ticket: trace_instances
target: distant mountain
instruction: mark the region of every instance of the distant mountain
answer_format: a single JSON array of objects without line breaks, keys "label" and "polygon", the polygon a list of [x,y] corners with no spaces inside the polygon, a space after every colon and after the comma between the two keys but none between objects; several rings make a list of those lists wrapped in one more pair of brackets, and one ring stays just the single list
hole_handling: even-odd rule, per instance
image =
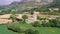
[{"label": "distant mountain", "polygon": [[54,7],[60,8],[60,0],[54,0],[51,6]]},{"label": "distant mountain", "polygon": [[41,0],[41,2],[50,2],[50,3],[54,1],[52,0]]},{"label": "distant mountain", "polygon": [[18,14],[19,13],[22,13],[23,11],[24,9],[24,11],[29,10],[36,7],[40,6],[40,3],[38,3],[34,1],[24,2],[19,2],[15,1],[13,2],[9,5],[2,7],[1,5],[0,11],[1,9],[3,14],[6,13],[15,13],[17,9]]},{"label": "distant mountain", "polygon": [[15,1],[11,3],[11,4],[4,7],[7,11],[7,9],[15,10],[18,9],[16,10],[21,10],[34,8],[42,6],[48,4],[50,2],[45,3],[45,2],[40,3],[42,2],[37,2],[34,0],[22,0],[21,2]]},{"label": "distant mountain", "polygon": [[10,4],[11,5],[6,6],[6,8],[13,9],[23,10],[26,9],[30,9],[34,7],[36,7],[40,5],[41,4],[34,1],[24,2],[16,2],[16,1]]},{"label": "distant mountain", "polygon": [[[4,14],[4,12],[7,13],[16,13],[16,9],[18,13],[22,13],[21,12],[32,9],[32,11],[36,9],[41,7],[42,6],[49,4],[49,2],[37,2],[33,0],[34,1],[28,0],[30,1],[23,1],[19,2],[15,1],[13,2],[9,5],[2,7],[1,5],[1,8],[0,8]],[[40,9],[39,8],[39,10],[40,10]],[[30,11],[28,11],[28,12],[29,12]]]},{"label": "distant mountain", "polygon": [[53,2],[47,7],[52,8],[60,8],[60,0],[53,0]]}]

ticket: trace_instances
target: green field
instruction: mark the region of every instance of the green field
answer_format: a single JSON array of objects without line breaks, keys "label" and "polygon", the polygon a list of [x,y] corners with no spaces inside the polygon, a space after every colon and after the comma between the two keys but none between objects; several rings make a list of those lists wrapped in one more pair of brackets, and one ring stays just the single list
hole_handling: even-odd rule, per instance
[{"label": "green field", "polygon": [[[32,24],[23,24],[21,23],[17,25],[22,26],[26,28],[29,28],[39,31],[40,34],[60,34],[60,28],[52,27],[34,27],[30,25]],[[16,25],[16,24],[15,23],[15,25]]]},{"label": "green field", "polygon": [[6,25],[0,25],[0,34],[18,34],[15,32],[11,31],[7,29]]},{"label": "green field", "polygon": [[56,28],[52,28],[44,27],[40,27],[42,28],[37,28],[37,29],[40,33],[41,34],[60,34],[60,29]]},{"label": "green field", "polygon": [[[26,27],[26,28],[32,28],[32,29],[38,30],[40,34],[60,34],[60,28],[56,28],[54,27],[52,28],[52,27],[36,27],[36,28],[31,26],[31,25],[28,25],[28,24],[20,24],[22,26]],[[17,34],[16,32],[14,32],[7,29],[6,25],[0,25],[0,34]],[[19,24],[18,24],[19,25]],[[28,26],[27,26],[28,25]]]},{"label": "green field", "polygon": [[[60,34],[60,28],[58,28],[52,27],[54,28],[50,27],[35,27],[37,28],[30,26],[29,28],[35,29],[39,31],[40,33],[41,34]],[[29,27],[28,26],[23,24],[23,26]]]}]

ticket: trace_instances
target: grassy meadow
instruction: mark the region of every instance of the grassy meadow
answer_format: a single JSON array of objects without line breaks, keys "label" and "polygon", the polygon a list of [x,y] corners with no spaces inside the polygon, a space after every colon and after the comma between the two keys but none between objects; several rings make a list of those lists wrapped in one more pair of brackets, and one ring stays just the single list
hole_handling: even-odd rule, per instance
[{"label": "grassy meadow", "polygon": [[0,25],[0,34],[17,34],[17,33],[10,30],[8,30],[6,25]]},{"label": "grassy meadow", "polygon": [[[28,28],[39,31],[39,34],[60,34],[60,28],[52,27],[34,27],[30,24],[26,24],[20,23],[21,24],[18,23],[14,25],[18,25],[24,28]],[[7,33],[12,34],[18,34],[14,32],[7,29],[8,28],[4,25],[2,26],[0,26],[0,34],[9,34]]]}]

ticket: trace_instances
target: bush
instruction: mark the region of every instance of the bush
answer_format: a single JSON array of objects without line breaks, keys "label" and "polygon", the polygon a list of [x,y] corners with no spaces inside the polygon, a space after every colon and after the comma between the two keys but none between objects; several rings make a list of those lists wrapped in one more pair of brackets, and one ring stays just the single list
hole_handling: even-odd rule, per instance
[{"label": "bush", "polygon": [[57,25],[57,20],[55,19],[51,19],[53,20],[49,20],[51,28],[52,27],[56,27]]},{"label": "bush", "polygon": [[27,15],[23,15],[22,18],[24,19],[28,19],[28,16]]},{"label": "bush", "polygon": [[50,27],[50,23],[45,23],[41,25],[44,27]]},{"label": "bush", "polygon": [[27,15],[24,15],[22,16],[23,20],[24,24],[25,23],[25,19],[28,19],[28,16]]},{"label": "bush", "polygon": [[25,34],[38,34],[40,33],[36,30],[29,29],[25,30]]},{"label": "bush", "polygon": [[20,32],[20,29],[17,27],[8,27],[8,29],[13,31],[16,32]]},{"label": "bush", "polygon": [[57,21],[57,27],[60,28],[60,21]]},{"label": "bush", "polygon": [[58,18],[57,19],[57,27],[60,28],[60,17]]},{"label": "bush", "polygon": [[15,22],[16,19],[16,15],[11,15],[10,18],[11,20],[12,18],[12,22]]},{"label": "bush", "polygon": [[45,23],[45,21],[43,21],[42,26],[47,27],[56,27],[57,25],[57,20],[56,19],[53,19],[49,20],[49,23]]},{"label": "bush", "polygon": [[37,21],[33,23],[32,22],[32,26],[36,27],[40,27],[42,25]]},{"label": "bush", "polygon": [[15,25],[17,24],[9,24],[8,27],[8,29],[14,31],[14,32],[23,33],[25,30],[26,29],[22,26],[17,25],[19,24]]},{"label": "bush", "polygon": [[40,16],[37,16],[37,19],[40,20],[41,20]]}]

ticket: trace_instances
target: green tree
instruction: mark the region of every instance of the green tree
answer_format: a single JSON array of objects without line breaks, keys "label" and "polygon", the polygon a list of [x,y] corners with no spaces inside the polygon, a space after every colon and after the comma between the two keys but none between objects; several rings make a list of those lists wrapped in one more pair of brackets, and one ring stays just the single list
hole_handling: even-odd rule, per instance
[{"label": "green tree", "polygon": [[57,19],[57,27],[59,27],[60,29],[60,17],[58,18]]},{"label": "green tree", "polygon": [[28,19],[28,16],[27,15],[23,15],[22,17],[24,20],[25,23],[25,19]]},{"label": "green tree", "polygon": [[10,19],[12,19],[13,23],[15,21],[16,17],[16,15],[12,15],[11,14]]},{"label": "green tree", "polygon": [[49,20],[51,27],[56,27],[57,25],[57,20],[56,19],[52,19],[50,20]]},{"label": "green tree", "polygon": [[37,19],[40,20],[41,20],[40,16],[37,16]]}]

